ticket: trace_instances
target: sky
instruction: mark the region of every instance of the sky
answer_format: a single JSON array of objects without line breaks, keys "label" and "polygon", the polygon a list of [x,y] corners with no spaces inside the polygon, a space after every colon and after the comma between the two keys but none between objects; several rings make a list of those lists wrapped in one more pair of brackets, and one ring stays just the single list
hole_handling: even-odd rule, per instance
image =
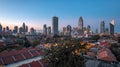
[{"label": "sky", "polygon": [[115,21],[115,32],[120,32],[120,0],[0,0],[0,22],[3,26],[4,27],[9,26],[12,30],[15,25],[16,25],[20,27],[21,25],[22,27],[22,23],[25,22],[25,24],[29,26],[29,28],[33,27],[38,30],[42,30],[44,24],[47,24],[47,26],[52,26],[52,17],[54,16],[58,16],[59,18],[59,30],[62,30],[62,27],[64,27],[68,25],[71,25],[73,27],[78,27],[78,21],[80,16],[84,17],[83,18],[84,26],[90,25],[94,32],[97,27],[100,31],[100,23],[101,21],[105,21],[105,27],[108,28],[109,28],[109,24],[113,18]]}]

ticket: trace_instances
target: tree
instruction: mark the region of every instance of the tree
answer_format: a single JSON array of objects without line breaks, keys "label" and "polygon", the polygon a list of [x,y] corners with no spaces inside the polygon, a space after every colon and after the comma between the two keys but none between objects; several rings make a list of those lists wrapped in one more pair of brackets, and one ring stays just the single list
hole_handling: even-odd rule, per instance
[{"label": "tree", "polygon": [[32,43],[33,48],[34,47],[40,44],[40,41],[38,40],[34,40]]},{"label": "tree", "polygon": [[54,46],[54,45],[50,48],[51,49],[45,52],[47,52],[45,58],[47,61],[48,59],[48,67],[85,67],[85,63],[84,65],[85,61],[84,57],[80,54],[84,51],[82,51],[83,47],[80,45],[79,41],[73,40],[65,40],[67,41],[60,42],[60,45],[59,42],[57,46]]},{"label": "tree", "polygon": [[31,46],[31,44],[26,37],[25,39],[24,37],[24,45],[26,48]]}]

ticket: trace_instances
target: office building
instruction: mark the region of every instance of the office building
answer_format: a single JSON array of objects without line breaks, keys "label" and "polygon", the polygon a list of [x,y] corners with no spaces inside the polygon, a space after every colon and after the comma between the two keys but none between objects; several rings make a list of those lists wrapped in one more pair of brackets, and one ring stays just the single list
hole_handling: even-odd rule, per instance
[{"label": "office building", "polygon": [[58,35],[58,17],[54,16],[52,19],[52,29],[53,35]]},{"label": "office building", "polygon": [[46,35],[47,35],[47,25],[45,23],[43,26],[43,34]]},{"label": "office building", "polygon": [[100,33],[103,33],[104,35],[105,31],[105,22],[103,20],[100,25]]},{"label": "office building", "polygon": [[0,31],[2,31],[2,25],[0,23]]},{"label": "office building", "polygon": [[51,35],[51,29],[50,25],[47,29],[47,34],[50,35]]},{"label": "office building", "polygon": [[114,35],[114,27],[115,23],[113,19],[110,24],[110,34],[113,35]]}]

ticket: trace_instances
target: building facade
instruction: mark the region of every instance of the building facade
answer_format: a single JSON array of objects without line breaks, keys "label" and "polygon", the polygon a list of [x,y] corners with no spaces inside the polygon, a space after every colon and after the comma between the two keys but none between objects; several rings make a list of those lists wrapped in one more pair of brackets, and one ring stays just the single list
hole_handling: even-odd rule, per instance
[{"label": "building facade", "polygon": [[114,33],[114,23],[115,23],[113,19],[110,24],[110,34],[113,35]]},{"label": "building facade", "polygon": [[52,19],[52,29],[53,35],[58,35],[58,17],[54,16]]},{"label": "building facade", "polygon": [[103,20],[100,25],[100,33],[103,33],[104,35],[105,31],[105,22]]}]

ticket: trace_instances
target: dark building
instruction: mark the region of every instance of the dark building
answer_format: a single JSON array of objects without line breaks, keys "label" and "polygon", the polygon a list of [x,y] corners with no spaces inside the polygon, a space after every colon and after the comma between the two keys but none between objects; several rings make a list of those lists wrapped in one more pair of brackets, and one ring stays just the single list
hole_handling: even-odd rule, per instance
[{"label": "dark building", "polygon": [[79,30],[83,30],[83,19],[84,18],[80,17],[78,23],[78,28]]},{"label": "dark building", "polygon": [[58,17],[54,16],[52,19],[52,29],[53,35],[58,35]]},{"label": "dark building", "polygon": [[104,35],[105,31],[105,22],[103,20],[100,25],[100,33],[103,33]]},{"label": "dark building", "polygon": [[9,31],[9,27],[7,25],[6,27],[6,31]]},{"label": "dark building", "polygon": [[27,25],[25,29],[26,31],[24,32],[28,32],[28,27]]},{"label": "dark building", "polygon": [[113,35],[114,35],[114,20],[112,20],[110,24],[110,34]]},{"label": "dark building", "polygon": [[50,35],[51,35],[51,29],[50,25],[47,29],[47,34]]},{"label": "dark building", "polygon": [[87,33],[90,34],[91,32],[91,28],[89,24],[87,27]]},{"label": "dark building", "polygon": [[33,28],[30,29],[30,34],[33,35],[37,34],[36,33],[36,30]]},{"label": "dark building", "polygon": [[72,29],[71,31],[72,28],[69,24],[67,27],[67,31],[68,35],[71,35],[71,33]]},{"label": "dark building", "polygon": [[98,29],[97,30],[96,28],[95,33],[98,34]]},{"label": "dark building", "polygon": [[18,33],[18,26],[14,26],[13,34],[14,33]]},{"label": "dark building", "polygon": [[2,31],[2,25],[0,23],[0,31]]},{"label": "dark building", "polygon": [[23,29],[24,34],[25,33],[26,27],[24,21],[22,27]]},{"label": "dark building", "polygon": [[45,23],[43,26],[43,34],[46,35],[47,35],[47,25]]},{"label": "dark building", "polygon": [[21,26],[19,29],[19,33],[21,34],[25,31],[24,30]]},{"label": "dark building", "polygon": [[78,32],[79,34],[83,34],[83,19],[84,18],[80,17],[78,23]]}]

